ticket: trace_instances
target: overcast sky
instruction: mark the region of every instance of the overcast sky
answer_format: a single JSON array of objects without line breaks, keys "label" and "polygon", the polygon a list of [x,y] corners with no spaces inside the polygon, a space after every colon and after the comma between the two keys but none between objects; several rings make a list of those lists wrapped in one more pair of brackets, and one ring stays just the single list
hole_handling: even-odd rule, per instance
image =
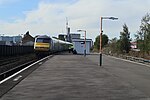
[{"label": "overcast sky", "polygon": [[[7,36],[10,35],[14,35],[25,34],[26,31],[30,31],[31,36],[39,35],[43,35],[45,34],[51,36],[57,36],[58,34],[59,33],[66,32],[65,27],[66,21],[66,17],[68,18],[70,29],[71,27],[71,32],[76,32],[78,28],[79,29],[83,29],[87,31],[87,38],[91,38],[94,40],[97,35],[99,35],[100,28],[100,16],[112,16],[117,17],[120,19],[116,21],[108,20],[104,20],[103,23],[103,32],[109,36],[109,38],[119,37],[120,33],[121,30],[122,32],[122,26],[125,22],[126,23],[128,27],[132,37],[139,29],[140,24],[142,17],[147,14],[145,13],[150,13],[150,0],[0,0],[0,32],[1,36],[3,34]],[[84,35],[83,33],[80,34]]]}]

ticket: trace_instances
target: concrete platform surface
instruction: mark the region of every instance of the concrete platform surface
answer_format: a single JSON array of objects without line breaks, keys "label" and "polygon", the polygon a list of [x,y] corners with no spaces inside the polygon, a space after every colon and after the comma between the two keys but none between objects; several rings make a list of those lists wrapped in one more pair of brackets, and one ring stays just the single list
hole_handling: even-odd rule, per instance
[{"label": "concrete platform surface", "polygon": [[100,68],[97,63],[92,62],[88,57],[85,57],[81,55],[55,55],[55,56],[44,63],[37,69],[6,94],[0,99],[1,100],[148,100],[145,94],[138,90],[133,86],[126,82],[120,79],[106,70],[105,68]]}]

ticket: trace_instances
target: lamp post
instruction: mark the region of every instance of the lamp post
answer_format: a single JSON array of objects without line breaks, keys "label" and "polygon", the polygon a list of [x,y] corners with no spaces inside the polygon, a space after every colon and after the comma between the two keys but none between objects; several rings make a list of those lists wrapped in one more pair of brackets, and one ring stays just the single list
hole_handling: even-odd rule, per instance
[{"label": "lamp post", "polygon": [[86,30],[77,30],[77,32],[84,32],[85,33],[84,38],[84,57],[86,57]]},{"label": "lamp post", "polygon": [[99,60],[99,65],[102,66],[102,32],[103,34],[102,25],[102,20],[105,19],[118,20],[118,18],[112,17],[100,17],[100,24],[101,22],[100,27],[100,47],[99,51],[100,59],[99,58],[100,62]]}]

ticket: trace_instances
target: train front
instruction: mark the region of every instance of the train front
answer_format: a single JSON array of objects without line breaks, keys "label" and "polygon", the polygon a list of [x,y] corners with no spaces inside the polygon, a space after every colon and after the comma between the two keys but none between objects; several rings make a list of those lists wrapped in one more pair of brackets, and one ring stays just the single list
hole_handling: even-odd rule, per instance
[{"label": "train front", "polygon": [[51,38],[47,36],[39,36],[35,38],[34,49],[37,56],[44,56],[50,54],[51,44]]}]

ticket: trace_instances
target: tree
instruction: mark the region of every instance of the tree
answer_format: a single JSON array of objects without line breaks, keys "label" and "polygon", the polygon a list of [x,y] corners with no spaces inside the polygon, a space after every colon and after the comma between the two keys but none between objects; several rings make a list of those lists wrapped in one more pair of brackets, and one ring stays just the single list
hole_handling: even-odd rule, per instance
[{"label": "tree", "polygon": [[111,38],[109,45],[109,46],[111,53],[116,53],[116,51],[118,51],[117,41],[118,41],[116,37],[112,39]]},{"label": "tree", "polygon": [[[105,34],[103,34],[102,37],[102,47],[103,47],[108,44],[108,40],[109,40],[107,35]],[[95,40],[94,44],[94,48],[95,48],[99,50],[100,44],[100,36],[98,35]]]},{"label": "tree", "polygon": [[123,32],[120,32],[120,40],[118,42],[118,46],[121,52],[123,52],[128,53],[130,49],[130,44],[131,46],[130,41],[130,33],[126,24],[124,24],[123,27]]},{"label": "tree", "polygon": [[150,13],[148,13],[142,18],[140,28],[136,35],[135,36],[137,40],[138,46],[139,49],[144,52],[149,52],[150,50]]},{"label": "tree", "polygon": [[108,44],[108,40],[109,40],[107,35],[105,34],[103,34],[102,37],[102,47],[103,47]]}]

